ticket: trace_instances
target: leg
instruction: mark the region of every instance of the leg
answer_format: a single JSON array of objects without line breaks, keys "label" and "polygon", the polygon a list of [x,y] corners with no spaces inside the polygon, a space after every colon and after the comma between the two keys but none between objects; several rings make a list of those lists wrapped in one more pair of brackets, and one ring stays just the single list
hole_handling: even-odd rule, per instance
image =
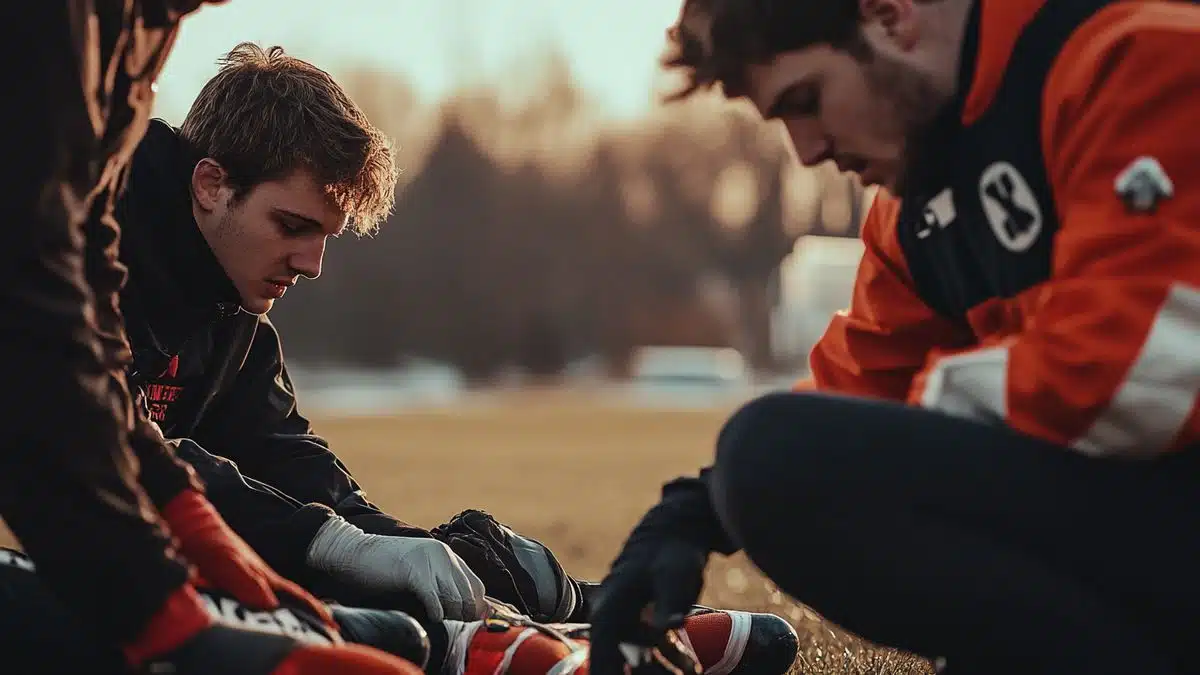
[{"label": "leg", "polygon": [[110,126],[120,118],[124,99],[110,100],[103,95],[101,80],[111,61],[123,58],[113,52],[126,22],[125,2],[50,2],[5,4],[2,15],[12,29],[0,45],[5,62],[24,64],[10,72],[23,79],[9,86],[22,99],[9,110],[17,118],[4,127],[10,159],[2,170],[9,208],[4,247],[0,247],[0,336],[5,358],[0,367],[5,381],[22,389],[0,412],[8,439],[0,460],[0,512],[38,566],[42,577],[57,596],[114,640],[130,640],[187,576],[187,568],[169,553],[169,540],[137,480],[138,466],[127,446],[129,402],[113,373],[121,356],[99,338],[97,297],[85,279],[84,226],[96,184],[115,175],[105,160],[134,129]]},{"label": "leg", "polygon": [[127,675],[131,673],[118,649],[97,639],[92,627],[84,624],[42,583],[28,558],[19,552],[0,548],[0,653],[8,664],[22,664],[21,670],[31,675],[69,673],[87,673],[91,675]]},{"label": "leg", "polygon": [[897,405],[821,395],[776,394],[751,402],[729,420],[719,439],[712,488],[714,503],[727,529],[754,562],[784,590],[845,627],[875,641],[932,657],[945,656],[954,673],[1173,673],[1163,650],[1198,629],[1200,549],[1193,534],[1200,525],[1200,496],[1193,485],[1200,459],[1193,454],[1140,463],[1093,459],[1004,430]]}]

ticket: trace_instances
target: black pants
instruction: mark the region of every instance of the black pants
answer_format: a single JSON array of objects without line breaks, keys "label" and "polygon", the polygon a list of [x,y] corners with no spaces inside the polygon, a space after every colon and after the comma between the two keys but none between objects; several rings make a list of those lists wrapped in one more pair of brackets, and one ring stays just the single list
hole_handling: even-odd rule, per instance
[{"label": "black pants", "polygon": [[946,660],[951,674],[1007,673],[1072,675],[1196,673],[1185,659],[1200,631],[1200,453],[1189,452],[1147,461],[1096,459],[1004,430],[898,405],[812,394],[772,394],[751,402],[733,416],[721,433],[711,486],[715,506],[728,532],[760,569],[789,594],[844,627],[875,642]]},{"label": "black pants", "polygon": [[170,494],[168,483],[186,484],[186,473],[163,450],[137,461],[126,439],[134,427],[132,404],[121,372],[129,358],[117,301],[126,271],[117,261],[119,229],[111,217],[111,202],[123,179],[126,156],[145,131],[153,98],[151,85],[169,51],[181,13],[194,9],[199,0],[41,0],[0,3],[0,21],[7,31],[0,43],[0,59],[9,77],[5,87],[6,122],[0,130],[6,160],[0,163],[4,229],[0,260],[0,379],[9,393],[0,409],[0,429],[6,435],[0,455],[0,514],[39,566],[45,582],[85,620],[115,639],[132,638],[186,576],[186,567],[168,551],[169,540],[159,523],[143,476],[160,475],[159,495]]}]

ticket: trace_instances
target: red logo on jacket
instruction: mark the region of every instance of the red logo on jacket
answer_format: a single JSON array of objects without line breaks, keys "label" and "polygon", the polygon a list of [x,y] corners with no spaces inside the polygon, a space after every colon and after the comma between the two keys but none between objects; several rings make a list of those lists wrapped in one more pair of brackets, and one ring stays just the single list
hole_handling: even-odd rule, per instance
[{"label": "red logo on jacket", "polygon": [[[165,422],[167,414],[172,403],[177,400],[183,390],[182,386],[161,382],[153,382],[145,385],[148,407],[148,416],[151,421],[160,424]],[[178,355],[173,355],[163,372],[159,375],[159,379],[172,380],[178,376],[179,359]]]}]

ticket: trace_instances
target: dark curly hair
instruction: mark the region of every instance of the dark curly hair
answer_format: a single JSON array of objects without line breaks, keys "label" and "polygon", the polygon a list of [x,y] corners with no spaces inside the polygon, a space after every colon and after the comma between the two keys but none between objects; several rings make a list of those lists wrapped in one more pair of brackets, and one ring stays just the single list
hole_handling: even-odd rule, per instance
[{"label": "dark curly hair", "polygon": [[859,0],[684,0],[679,20],[668,32],[669,51],[661,63],[667,70],[684,70],[687,80],[683,88],[668,95],[668,100],[684,99],[697,91],[719,84],[730,99],[744,94],[744,75],[747,65],[768,63],[779,54],[820,44],[826,44],[849,52],[864,60],[870,57],[870,50],[862,37]]}]

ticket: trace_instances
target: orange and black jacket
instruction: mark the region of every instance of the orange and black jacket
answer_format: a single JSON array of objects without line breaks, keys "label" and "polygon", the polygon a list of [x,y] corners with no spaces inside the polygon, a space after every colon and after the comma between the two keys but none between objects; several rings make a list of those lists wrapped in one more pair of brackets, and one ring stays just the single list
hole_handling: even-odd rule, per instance
[{"label": "orange and black jacket", "polygon": [[811,377],[796,386],[887,399],[998,424],[1096,456],[1148,456],[1200,444],[1200,161],[1200,5],[1189,2],[1105,2],[1098,0],[980,0],[973,9],[961,66],[961,93],[924,148],[920,166],[898,199],[880,192],[863,226],[865,249],[849,310],[835,317],[810,356]]}]

